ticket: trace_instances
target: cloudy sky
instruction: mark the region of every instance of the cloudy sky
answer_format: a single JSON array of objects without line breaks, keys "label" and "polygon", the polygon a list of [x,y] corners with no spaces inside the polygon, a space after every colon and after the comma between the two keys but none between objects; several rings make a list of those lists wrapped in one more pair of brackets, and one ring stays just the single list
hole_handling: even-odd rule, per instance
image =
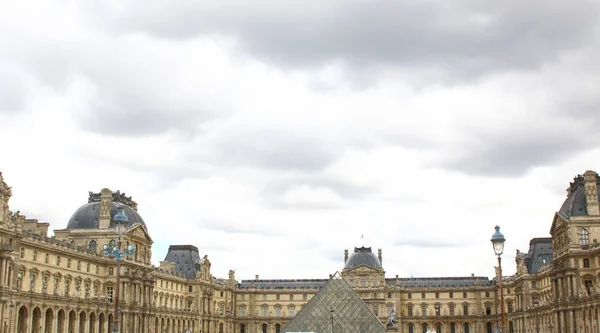
[{"label": "cloudy sky", "polygon": [[88,192],[107,187],[133,196],[155,242],[153,263],[163,259],[169,244],[194,244],[213,261],[213,274],[226,278],[228,269],[235,269],[238,278],[322,278],[343,267],[343,249],[363,245],[383,249],[383,263],[388,276],[436,276],[493,275],[495,260],[489,239],[498,223],[506,237],[505,273],[513,273],[515,249],[527,250],[531,237],[547,237],[553,215],[560,206],[572,177],[589,169],[600,171],[600,32],[598,0],[517,0],[493,1],[389,0],[253,0],[130,0],[50,1],[3,1],[0,5],[0,168],[14,192],[10,208],[51,224],[52,229],[63,229],[72,213],[87,200]]}]

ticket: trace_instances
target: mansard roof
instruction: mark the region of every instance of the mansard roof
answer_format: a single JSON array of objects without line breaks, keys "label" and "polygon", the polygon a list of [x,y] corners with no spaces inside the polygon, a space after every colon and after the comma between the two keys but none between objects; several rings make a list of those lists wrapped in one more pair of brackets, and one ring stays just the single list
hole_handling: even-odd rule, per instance
[{"label": "mansard roof", "polygon": [[262,289],[275,289],[273,290],[282,289],[319,289],[327,283],[328,279],[285,279],[283,280],[242,280],[238,285],[238,289],[247,289],[251,288]]}]

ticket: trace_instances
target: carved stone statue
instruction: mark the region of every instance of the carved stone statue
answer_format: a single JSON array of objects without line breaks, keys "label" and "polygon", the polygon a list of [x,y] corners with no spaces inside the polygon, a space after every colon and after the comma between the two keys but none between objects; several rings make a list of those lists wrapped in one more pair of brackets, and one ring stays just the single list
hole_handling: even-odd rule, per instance
[{"label": "carved stone statue", "polygon": [[391,307],[388,311],[388,322],[386,327],[389,328],[396,328],[397,321],[396,320],[396,315],[393,309]]},{"label": "carved stone statue", "polygon": [[42,293],[45,294],[47,293],[47,278],[44,277],[42,283]]},{"label": "carved stone statue", "polygon": [[54,281],[54,295],[58,295],[58,289],[59,281],[60,280],[56,279]]},{"label": "carved stone statue", "polygon": [[229,270],[229,279],[235,279],[235,270]]},{"label": "carved stone statue", "polygon": [[30,279],[30,292],[34,292],[35,290],[35,276],[32,275]]}]

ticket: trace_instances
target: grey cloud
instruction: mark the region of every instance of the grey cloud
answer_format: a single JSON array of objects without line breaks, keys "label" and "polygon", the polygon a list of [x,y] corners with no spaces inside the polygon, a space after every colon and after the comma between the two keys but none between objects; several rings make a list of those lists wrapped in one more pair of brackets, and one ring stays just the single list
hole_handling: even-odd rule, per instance
[{"label": "grey cloud", "polygon": [[345,183],[320,175],[292,177],[271,182],[265,186],[261,193],[265,203],[269,206],[274,208],[297,209],[339,209],[339,206],[325,205],[318,206],[312,205],[292,205],[282,201],[282,196],[289,190],[298,186],[308,186],[313,188],[330,190],[344,200],[363,200],[373,195],[377,191],[375,188],[364,186],[357,186]]},{"label": "grey cloud", "polygon": [[247,129],[239,128],[238,132],[220,137],[210,144],[210,152],[200,152],[192,154],[189,159],[216,163],[221,165],[234,166],[246,166],[286,170],[299,170],[309,172],[315,172],[336,161],[340,154],[338,147],[328,140],[324,140],[309,133],[298,134],[272,129]]},{"label": "grey cloud", "polygon": [[11,70],[0,68],[0,114],[14,114],[23,110],[26,106],[28,101],[29,91],[26,81],[21,74]]},{"label": "grey cloud", "polygon": [[498,70],[536,68],[548,61],[553,61],[563,51],[586,45],[593,34],[600,2],[588,0],[569,2],[551,0],[484,2],[468,0],[456,1],[449,5],[444,1],[349,1],[332,0],[309,4],[304,1],[288,1],[284,4],[272,1],[249,2],[231,0],[197,2],[183,1],[161,5],[157,2],[132,7],[127,11],[112,15],[107,22],[126,31],[141,29],[166,38],[191,38],[204,34],[218,34],[236,38],[241,49],[276,64],[295,67],[316,66],[338,60],[353,68],[382,69],[387,66],[422,67],[464,76],[477,76]]},{"label": "grey cloud", "polygon": [[[453,151],[442,164],[446,167],[470,174],[492,176],[498,176],[517,177],[523,175],[536,166],[552,165],[560,162],[592,146],[597,142],[598,136],[593,126],[579,126],[575,129],[573,124],[565,123],[563,128],[554,126],[537,126],[533,124],[510,128],[499,132],[495,131],[484,133],[478,131],[470,133],[470,141]],[[590,140],[594,135],[596,139]]]},{"label": "grey cloud", "polygon": [[439,248],[444,247],[448,248],[461,247],[462,245],[458,242],[454,242],[446,240],[432,239],[426,239],[415,237],[396,241],[393,245],[400,247],[404,246],[426,248]]},{"label": "grey cloud", "polygon": [[221,231],[228,234],[246,234],[257,235],[265,237],[275,237],[282,235],[272,228],[264,228],[258,225],[251,223],[247,221],[239,221],[235,222],[231,221],[223,221],[209,220],[202,222],[202,227],[213,230],[217,231]]}]

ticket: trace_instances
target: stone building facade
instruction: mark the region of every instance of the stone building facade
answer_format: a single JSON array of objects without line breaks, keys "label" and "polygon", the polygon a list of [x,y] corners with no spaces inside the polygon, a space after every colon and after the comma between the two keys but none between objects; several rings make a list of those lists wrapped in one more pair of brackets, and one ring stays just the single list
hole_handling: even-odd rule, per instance
[{"label": "stone building facade", "polygon": [[[88,202],[75,211],[65,228],[48,235],[49,224],[27,218],[18,211],[8,210],[12,192],[0,173],[0,332],[21,333],[59,332],[103,333],[112,331],[116,277],[115,260],[103,254],[101,247],[105,244],[116,245],[117,233],[113,218],[119,208],[130,218],[122,235],[123,248],[130,244],[137,248],[135,255],[122,261],[120,281],[120,332],[147,333],[201,332],[206,333],[279,333],[329,279],[304,279],[268,280],[259,278],[237,281],[233,270],[226,279],[211,275],[211,263],[207,255],[201,256],[197,247],[190,245],[171,245],[164,261],[155,266],[150,262],[153,242],[136,202],[122,193],[104,189],[98,193],[89,193]],[[516,275],[503,277],[505,321],[507,332],[598,332],[600,299],[600,216],[598,198],[600,179],[594,171],[588,171],[574,179],[567,190],[567,198],[551,223],[550,238],[532,238],[527,252],[516,252]],[[479,276],[417,278],[387,277],[383,268],[383,253],[367,247],[344,251],[341,274],[385,326],[390,310],[396,314],[396,325],[388,331],[414,333],[434,329],[438,332],[461,333],[490,332],[500,325],[499,276],[491,278]]]}]

